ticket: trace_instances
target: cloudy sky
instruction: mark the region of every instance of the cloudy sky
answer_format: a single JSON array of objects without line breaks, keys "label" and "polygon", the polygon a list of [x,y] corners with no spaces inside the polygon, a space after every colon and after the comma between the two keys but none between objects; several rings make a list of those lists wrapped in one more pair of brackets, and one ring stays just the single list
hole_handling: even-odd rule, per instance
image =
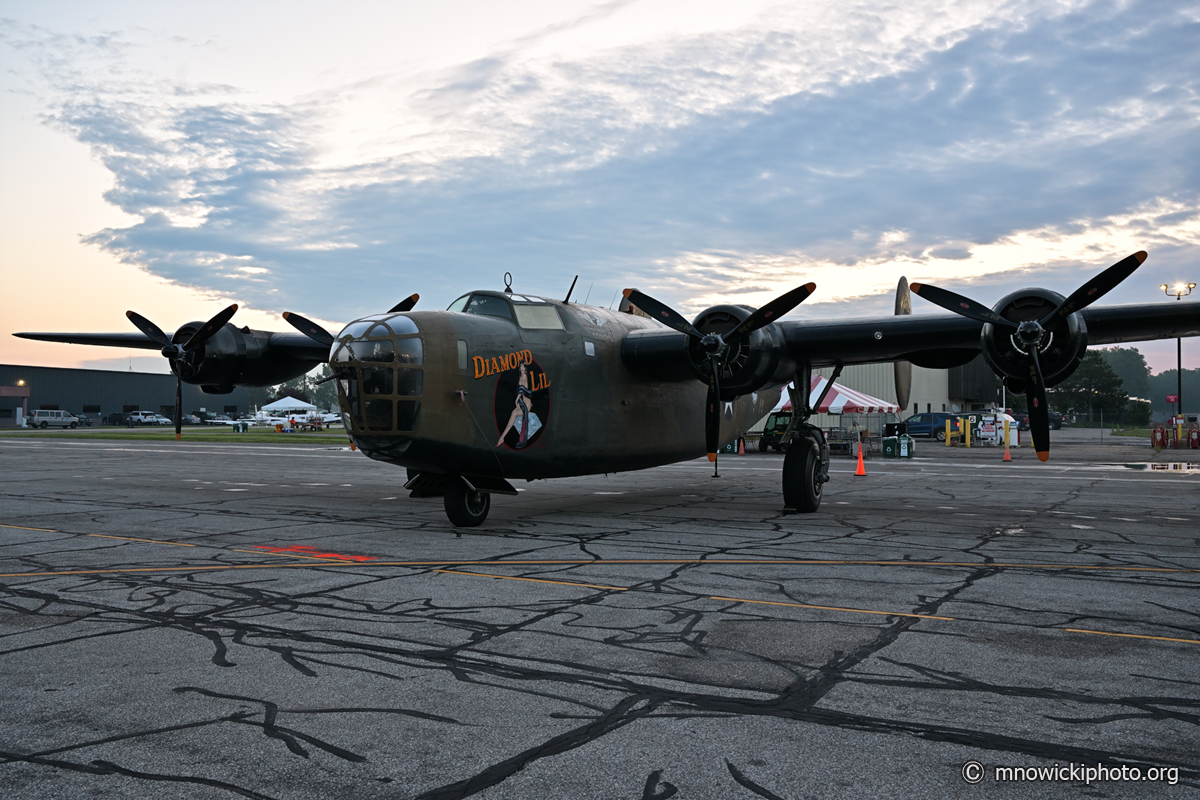
[{"label": "cloudy sky", "polygon": [[[292,309],[334,326],[420,292],[420,308],[443,308],[468,288],[502,288],[506,270],[519,291],[561,297],[577,273],[576,299],[607,306],[624,286],[635,286],[691,314],[715,302],[760,303],[810,279],[819,289],[794,316],[827,318],[890,312],[897,278],[935,282],[990,304],[1011,289],[1038,284],[1067,294],[1094,273],[1141,248],[1151,253],[1144,267],[1103,302],[1167,302],[1158,285],[1200,278],[1200,4],[1180,2],[1006,2],[918,0],[822,3],[684,0],[329,3],[325,2],[0,2],[0,363],[129,367],[128,351],[25,342],[6,335],[15,330],[131,330],[123,311],[132,307],[168,329],[239,302],[238,323],[285,330],[278,312]],[[1174,365],[1174,341],[1142,346],[1156,371]],[[1200,341],[1184,343],[1185,366],[1200,366]],[[165,359],[135,359],[133,367],[165,370]]]}]

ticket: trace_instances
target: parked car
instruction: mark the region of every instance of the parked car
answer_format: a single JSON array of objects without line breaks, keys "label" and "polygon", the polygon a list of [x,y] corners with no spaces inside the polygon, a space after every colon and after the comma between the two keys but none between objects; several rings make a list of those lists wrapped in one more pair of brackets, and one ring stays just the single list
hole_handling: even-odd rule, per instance
[{"label": "parked car", "polygon": [[31,427],[45,429],[49,427],[76,428],[80,424],[80,420],[69,412],[58,410],[39,409],[32,412],[27,418],[27,424]]},{"label": "parked car", "polygon": [[[1065,423],[1064,417],[1061,413],[1051,409],[1048,412],[1050,427],[1053,430],[1061,429]],[[1019,412],[1012,415],[1017,421],[1019,430],[1025,431],[1029,430],[1029,417],[1027,412]]]},{"label": "parked car", "polygon": [[958,415],[946,412],[928,412],[913,415],[906,420],[908,435],[915,437],[930,437],[944,442],[946,438],[946,422],[951,421],[951,431],[958,431],[959,427],[958,420]]},{"label": "parked car", "polygon": [[130,426],[147,425],[168,425],[173,424],[172,420],[153,412],[143,411],[136,411],[130,413],[125,419],[125,423]]},{"label": "parked car", "polygon": [[197,418],[201,424],[209,425],[230,424],[234,422],[228,415],[202,411],[194,411],[190,414]]},{"label": "parked car", "polygon": [[93,426],[94,422],[92,418],[87,416],[84,414],[76,415],[78,422],[79,427],[88,427]]}]

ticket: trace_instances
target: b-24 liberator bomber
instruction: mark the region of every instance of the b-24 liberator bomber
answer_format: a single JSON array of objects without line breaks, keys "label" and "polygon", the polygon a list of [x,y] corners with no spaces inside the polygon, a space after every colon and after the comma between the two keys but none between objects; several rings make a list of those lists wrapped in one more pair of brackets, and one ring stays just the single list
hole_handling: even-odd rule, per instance
[{"label": "b-24 liberator bomber", "polygon": [[331,366],[348,436],[367,457],[407,468],[407,487],[416,496],[440,496],[454,526],[479,526],[489,514],[491,494],[517,494],[510,482],[636,470],[693,459],[707,453],[716,470],[717,452],[773,409],[789,381],[801,389],[793,397],[796,415],[782,470],[784,508],[816,512],[828,477],[829,449],[822,430],[809,422],[814,406],[808,392],[812,369],[895,361],[898,404],[907,406],[912,364],[937,369],[963,365],[980,354],[1011,391],[1027,395],[1034,448],[1042,462],[1049,458],[1049,429],[1045,390],[1073,374],[1088,346],[1200,335],[1200,303],[1090,306],[1135,271],[1147,256],[1139,251],[1102,272],[1068,297],[1037,287],[1013,292],[991,307],[927,284],[911,284],[911,292],[954,313],[911,316],[910,286],[901,278],[894,316],[827,321],[781,320],[816,289],[812,282],[791,290],[760,308],[732,304],[709,307],[689,322],[674,310],[635,289],[627,289],[620,311],[546,298],[505,291],[473,291],[459,298],[446,310],[417,311],[415,293],[388,311],[349,322],[336,336],[296,313],[283,315],[298,332],[266,332],[233,326],[234,304],[206,322],[187,323],[168,335],[142,315],[126,312],[139,333],[17,333],[36,340],[161,350],[177,378],[176,433],[180,433],[181,381],[218,395],[239,386],[269,386],[304,374],[324,362]]}]

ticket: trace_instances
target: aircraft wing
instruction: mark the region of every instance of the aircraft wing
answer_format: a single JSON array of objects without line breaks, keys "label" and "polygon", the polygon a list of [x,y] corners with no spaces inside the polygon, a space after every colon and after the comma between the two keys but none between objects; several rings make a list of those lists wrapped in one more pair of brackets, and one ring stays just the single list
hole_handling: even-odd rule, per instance
[{"label": "aircraft wing", "polygon": [[[122,333],[60,333],[20,332],[12,334],[20,338],[41,341],[154,350],[160,350],[162,346],[141,332]],[[291,358],[315,361],[327,361],[329,354],[329,347],[315,341],[303,334],[291,332],[261,332],[242,329],[240,333],[256,335],[263,338],[272,351]]]},{"label": "aircraft wing", "polygon": [[[815,367],[883,362],[902,360],[934,368],[944,368],[966,363],[979,353],[982,323],[957,315],[921,315],[822,321],[783,320],[777,324],[783,332],[788,353],[798,362],[810,364]],[[1103,345],[1168,338],[1200,336],[1200,303],[1162,303],[1088,307],[1081,312],[1087,328],[1089,345]]]},{"label": "aircraft wing", "polygon": [[142,333],[44,333],[20,332],[12,334],[17,337],[30,340],[103,346],[158,350],[163,346]]}]

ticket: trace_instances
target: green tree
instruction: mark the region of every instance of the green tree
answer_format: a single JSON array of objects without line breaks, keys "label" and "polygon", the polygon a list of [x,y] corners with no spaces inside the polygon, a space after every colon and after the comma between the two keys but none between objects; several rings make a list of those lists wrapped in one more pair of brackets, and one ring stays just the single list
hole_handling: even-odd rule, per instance
[{"label": "green tree", "polygon": [[[1178,393],[1179,374],[1176,369],[1169,369],[1151,377],[1149,393],[1156,416],[1164,417],[1174,412],[1174,406],[1166,401],[1164,397]],[[1200,369],[1188,369],[1183,370],[1182,383],[1184,412],[1190,414],[1200,413]]]},{"label": "green tree", "polygon": [[1093,420],[1093,414],[1101,411],[1114,416],[1124,411],[1128,396],[1123,388],[1121,379],[1098,351],[1091,351],[1086,354],[1078,368],[1067,380],[1048,390],[1050,405],[1060,410],[1070,410],[1077,414],[1086,414],[1089,421]]},{"label": "green tree", "polygon": [[1109,364],[1123,383],[1123,388],[1130,397],[1149,398],[1151,371],[1143,355],[1136,348],[1110,347],[1108,348],[1099,348],[1095,351]]}]

